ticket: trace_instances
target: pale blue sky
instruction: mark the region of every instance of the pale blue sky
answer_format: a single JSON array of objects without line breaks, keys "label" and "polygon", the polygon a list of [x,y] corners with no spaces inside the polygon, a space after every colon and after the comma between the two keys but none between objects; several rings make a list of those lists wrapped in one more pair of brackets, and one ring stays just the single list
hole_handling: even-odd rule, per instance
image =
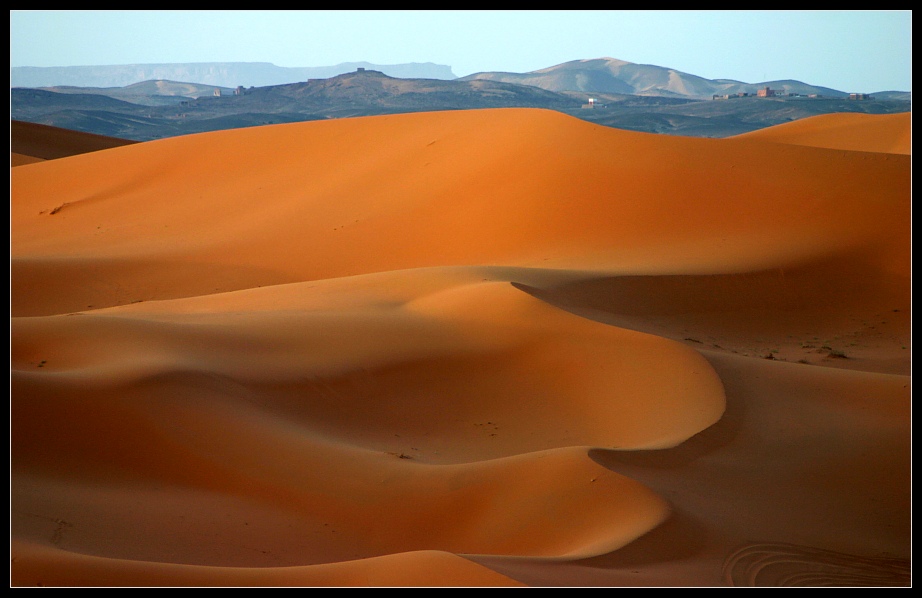
[{"label": "pale blue sky", "polygon": [[10,66],[67,66],[185,62],[267,62],[286,67],[326,66],[361,61],[384,65],[412,62],[431,62],[450,66],[457,77],[481,71],[527,72],[573,60],[606,57],[670,68],[711,79],[725,78],[751,83],[790,78],[847,92],[911,91],[911,11],[597,11],[359,11],[10,11]]}]

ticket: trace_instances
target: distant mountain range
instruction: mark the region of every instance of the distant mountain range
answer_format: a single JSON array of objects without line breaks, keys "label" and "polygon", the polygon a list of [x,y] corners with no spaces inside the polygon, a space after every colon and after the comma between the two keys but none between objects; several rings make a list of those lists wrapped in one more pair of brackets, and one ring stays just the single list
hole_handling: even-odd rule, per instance
[{"label": "distant mountain range", "polygon": [[[790,80],[753,84],[724,80],[709,80],[661,67],[604,58],[574,61],[528,73],[480,73],[460,78],[396,77],[362,65],[335,76],[310,78],[294,83],[244,87],[165,79],[149,80],[111,87],[54,86],[11,88],[11,119],[138,141],[215,130],[288,122],[406,112],[507,107],[532,107],[556,110],[603,125],[632,130],[692,136],[726,137],[805,117],[832,112],[894,113],[911,111],[911,92],[875,92],[870,99],[849,99],[849,93]],[[756,92],[767,87],[777,94],[773,97],[756,97]]]},{"label": "distant mountain range", "polygon": [[310,79],[328,78],[355,71],[360,68],[377,71],[394,78],[453,80],[467,81],[481,79],[534,86],[554,92],[575,91],[704,99],[710,99],[713,95],[747,93],[753,94],[765,87],[803,95],[818,94],[830,97],[844,97],[853,92],[877,94],[908,93],[892,90],[838,90],[791,80],[780,80],[749,83],[726,79],[711,80],[665,67],[632,63],[612,58],[597,58],[572,61],[527,73],[483,72],[457,78],[449,66],[430,63],[409,63],[390,65],[378,65],[366,62],[349,62],[331,66],[309,67],[280,67],[268,62],[178,63],[56,67],[11,67],[10,87],[93,87],[106,88],[125,87],[138,83],[156,80],[187,82],[207,86],[228,88],[269,86],[304,82]]},{"label": "distant mountain range", "polygon": [[211,85],[165,80],[150,80],[119,87],[99,87],[55,86],[32,88],[13,88],[17,89],[31,89],[62,94],[80,94],[102,96],[136,104],[152,106],[173,105],[186,100],[210,96],[232,94],[237,90],[233,88]]},{"label": "distant mountain range", "polygon": [[91,87],[122,87],[150,80],[180,81],[228,88],[277,85],[301,82],[316,78],[329,78],[361,68],[379,71],[389,76],[399,78],[427,78],[449,80],[456,78],[450,67],[431,63],[413,63],[390,65],[377,65],[365,62],[342,63],[334,66],[308,67],[280,67],[267,62],[225,62],[221,63],[178,63],[52,67],[11,67],[11,87],[30,87],[34,88],[62,86]]},{"label": "distant mountain range", "polygon": [[703,99],[710,99],[715,95],[734,95],[742,93],[754,94],[767,87],[790,94],[810,95],[815,94],[831,97],[847,97],[850,92],[868,93],[868,90],[841,91],[791,80],[750,83],[723,79],[711,80],[672,69],[653,65],[637,64],[611,58],[599,58],[573,61],[527,73],[482,72],[461,78],[461,80],[488,80],[529,85],[552,91],[577,91]]}]

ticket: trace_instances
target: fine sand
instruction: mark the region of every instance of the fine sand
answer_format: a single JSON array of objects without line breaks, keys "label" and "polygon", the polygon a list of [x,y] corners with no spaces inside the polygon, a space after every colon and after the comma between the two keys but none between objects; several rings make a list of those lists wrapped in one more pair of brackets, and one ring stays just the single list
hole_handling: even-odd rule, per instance
[{"label": "fine sand", "polygon": [[274,125],[107,146],[62,132],[56,156],[34,150],[56,146],[53,130],[24,127],[12,130],[11,157],[11,586],[542,586],[911,586],[911,115],[833,114],[726,139],[685,138],[616,130],[543,109],[501,109],[421,113]]},{"label": "fine sand", "polygon": [[11,120],[10,126],[11,166],[17,166],[45,160],[58,158],[132,144],[138,142],[94,134],[80,132],[29,122]]}]

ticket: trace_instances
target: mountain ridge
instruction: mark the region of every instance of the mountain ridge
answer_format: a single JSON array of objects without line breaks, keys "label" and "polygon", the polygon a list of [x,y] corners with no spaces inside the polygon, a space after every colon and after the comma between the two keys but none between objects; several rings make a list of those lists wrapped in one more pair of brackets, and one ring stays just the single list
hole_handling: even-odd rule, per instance
[{"label": "mountain ridge", "polygon": [[298,82],[313,78],[328,78],[362,68],[381,71],[390,76],[406,78],[430,78],[451,80],[456,78],[450,67],[429,62],[386,65],[378,65],[366,62],[347,62],[330,66],[308,67],[281,67],[269,62],[205,62],[201,63],[163,63],[85,66],[43,67],[11,67],[11,87],[48,87],[67,86],[90,87],[121,87],[149,80],[174,80],[228,88],[277,85]]},{"label": "mountain ridge", "polygon": [[461,80],[485,79],[531,85],[552,91],[574,91],[624,93],[636,95],[676,95],[697,99],[709,99],[715,95],[748,93],[753,95],[767,86],[788,94],[795,93],[804,95],[817,94],[832,97],[847,97],[850,92],[843,91],[793,80],[779,80],[749,83],[725,79],[709,79],[670,68],[653,65],[632,63],[613,58],[575,60],[525,73],[481,72],[465,76]]},{"label": "mountain ridge", "polygon": [[792,79],[783,79],[749,83],[727,78],[709,79],[668,67],[630,62],[609,57],[574,60],[523,73],[499,71],[483,71],[460,77],[455,76],[450,66],[427,62],[417,62],[383,65],[366,62],[346,62],[330,66],[304,67],[281,67],[269,62],[208,62],[49,67],[11,67],[10,87],[48,88],[65,86],[110,88],[127,86],[149,80],[170,80],[232,89],[238,87],[258,87],[302,82],[316,78],[329,78],[361,69],[379,71],[393,78],[455,80],[467,81],[482,79],[530,85],[557,92],[570,91],[600,92],[689,97],[696,99],[708,99],[715,95],[754,94],[766,86],[788,94],[817,94],[832,97],[847,97],[849,93],[910,94],[907,90],[839,90]]},{"label": "mountain ridge", "polygon": [[138,141],[223,129],[312,120],[424,111],[525,107],[553,109],[602,125],[638,131],[703,137],[726,137],[805,117],[832,112],[894,113],[911,111],[911,92],[897,92],[851,100],[848,94],[787,79],[771,83],[778,96],[760,97],[754,92],[730,92],[735,89],[754,89],[756,85],[724,80],[710,80],[651,65],[637,65],[614,59],[587,59],[522,74],[510,73],[495,77],[482,74],[452,79],[400,78],[364,66],[329,78],[317,77],[294,83],[233,88],[172,80],[151,80],[120,87],[11,87],[11,119]]}]

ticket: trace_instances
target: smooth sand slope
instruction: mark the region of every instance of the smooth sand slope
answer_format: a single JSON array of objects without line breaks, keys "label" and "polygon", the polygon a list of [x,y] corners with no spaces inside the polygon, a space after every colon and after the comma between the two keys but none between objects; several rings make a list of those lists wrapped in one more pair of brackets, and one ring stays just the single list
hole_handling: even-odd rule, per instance
[{"label": "smooth sand slope", "polygon": [[[601,127],[548,110],[503,109],[410,114],[260,127],[171,138],[16,166],[11,169],[11,584],[17,586],[556,586],[910,585],[911,506],[911,163],[909,118],[826,116],[725,140],[656,136]],[[850,147],[829,143],[830,129]]]},{"label": "smooth sand slope", "polygon": [[891,153],[911,155],[912,146],[911,129],[912,114],[907,112],[887,115],[876,115],[860,113],[848,113],[821,115],[806,119],[799,120],[739,135],[734,138],[748,138],[817,147],[858,151]]}]

